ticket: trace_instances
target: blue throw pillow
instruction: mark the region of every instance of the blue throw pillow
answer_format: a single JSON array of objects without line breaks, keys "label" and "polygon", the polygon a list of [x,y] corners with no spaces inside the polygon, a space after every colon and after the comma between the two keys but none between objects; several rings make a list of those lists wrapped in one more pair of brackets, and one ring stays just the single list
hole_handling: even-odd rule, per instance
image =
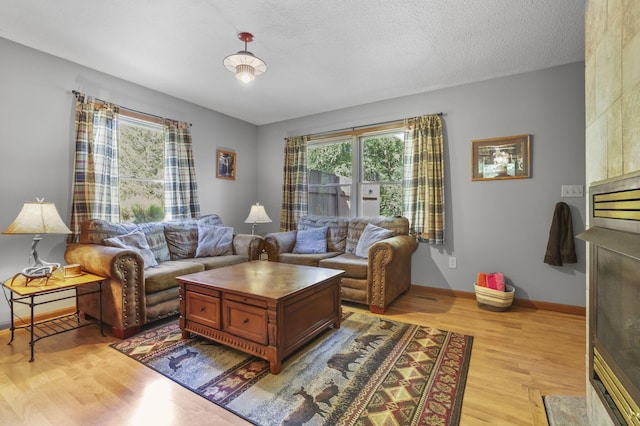
[{"label": "blue throw pillow", "polygon": [[130,250],[138,252],[142,256],[144,263],[144,267],[145,269],[158,266],[158,264],[153,253],[150,248],[144,233],[139,229],[128,234],[104,239],[103,243],[108,246],[116,247]]},{"label": "blue throw pillow", "polygon": [[380,241],[394,236],[394,232],[374,225],[370,223],[366,225],[366,226],[363,232],[358,241],[355,252],[356,256],[364,258],[368,258],[368,252],[371,246],[376,243]]},{"label": "blue throw pillow", "polygon": [[295,245],[293,249],[293,253],[298,254],[318,254],[327,252],[327,232],[328,228],[325,226],[323,227],[297,231]]},{"label": "blue throw pillow", "polygon": [[233,228],[220,226],[209,225],[198,222],[198,242],[195,257],[204,257],[225,255],[232,254],[233,250],[232,246],[233,242]]}]

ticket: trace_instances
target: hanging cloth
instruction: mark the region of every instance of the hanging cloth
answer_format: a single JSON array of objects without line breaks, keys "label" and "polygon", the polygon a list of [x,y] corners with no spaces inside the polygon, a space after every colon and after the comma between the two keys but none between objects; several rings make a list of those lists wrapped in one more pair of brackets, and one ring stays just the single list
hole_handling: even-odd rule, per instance
[{"label": "hanging cloth", "polygon": [[551,227],[549,233],[549,237],[546,252],[544,259],[544,263],[556,266],[563,266],[563,263],[577,263],[577,256],[576,256],[571,212],[569,206],[564,202],[558,202],[555,207]]}]

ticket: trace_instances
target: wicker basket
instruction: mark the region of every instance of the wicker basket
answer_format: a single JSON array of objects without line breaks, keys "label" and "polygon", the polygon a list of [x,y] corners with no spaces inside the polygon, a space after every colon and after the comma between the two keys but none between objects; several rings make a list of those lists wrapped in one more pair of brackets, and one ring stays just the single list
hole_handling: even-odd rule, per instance
[{"label": "wicker basket", "polygon": [[485,287],[481,287],[474,283],[474,288],[478,307],[486,310],[495,311],[505,311],[509,309],[513,301],[515,293],[515,289],[512,285],[505,284],[506,291],[501,291],[492,289]]}]

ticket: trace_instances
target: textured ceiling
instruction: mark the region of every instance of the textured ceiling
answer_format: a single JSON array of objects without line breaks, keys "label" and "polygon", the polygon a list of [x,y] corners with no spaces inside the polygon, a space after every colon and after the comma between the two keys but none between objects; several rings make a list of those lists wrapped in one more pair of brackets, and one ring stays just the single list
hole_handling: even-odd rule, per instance
[{"label": "textured ceiling", "polygon": [[[0,5],[0,36],[19,43],[258,125],[426,91],[584,60],[584,13],[586,0],[248,0],[1,0]],[[267,63],[269,70],[247,86],[240,82],[221,64],[224,57],[244,48],[236,34],[242,31],[252,32],[256,38],[247,48]]]}]

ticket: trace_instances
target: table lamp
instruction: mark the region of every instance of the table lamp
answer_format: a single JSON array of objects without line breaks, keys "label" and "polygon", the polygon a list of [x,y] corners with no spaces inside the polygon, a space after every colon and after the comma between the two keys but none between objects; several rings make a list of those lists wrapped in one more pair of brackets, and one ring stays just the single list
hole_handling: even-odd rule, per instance
[{"label": "table lamp", "polygon": [[48,276],[56,269],[60,267],[60,263],[55,263],[47,262],[39,258],[36,248],[37,244],[42,239],[41,234],[70,234],[71,230],[65,225],[53,203],[46,202],[42,199],[37,198],[37,202],[28,202],[23,205],[22,209],[16,218],[2,234],[12,235],[27,234],[34,234],[28,267],[22,270],[22,274],[28,279],[30,279]]},{"label": "table lamp", "polygon": [[272,221],[267,214],[263,205],[257,203],[251,206],[250,212],[248,216],[244,222],[247,223],[252,223],[252,235],[254,235],[255,228],[256,224],[261,223],[271,223]]}]

